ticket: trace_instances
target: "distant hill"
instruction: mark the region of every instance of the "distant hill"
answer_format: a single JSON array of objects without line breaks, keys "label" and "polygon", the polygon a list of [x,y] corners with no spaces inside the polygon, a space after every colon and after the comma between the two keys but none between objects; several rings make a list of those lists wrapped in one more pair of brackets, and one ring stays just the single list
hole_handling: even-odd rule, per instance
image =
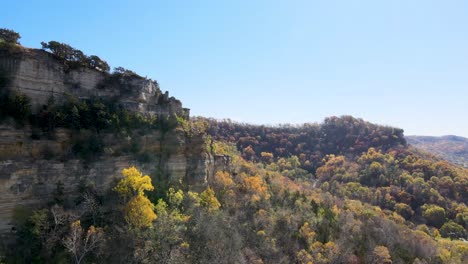
[{"label": "distant hill", "polygon": [[456,164],[466,167],[468,167],[468,138],[458,136],[450,135],[438,137],[428,136],[406,136],[407,142],[412,145],[416,147],[427,151],[439,156],[444,159]]}]

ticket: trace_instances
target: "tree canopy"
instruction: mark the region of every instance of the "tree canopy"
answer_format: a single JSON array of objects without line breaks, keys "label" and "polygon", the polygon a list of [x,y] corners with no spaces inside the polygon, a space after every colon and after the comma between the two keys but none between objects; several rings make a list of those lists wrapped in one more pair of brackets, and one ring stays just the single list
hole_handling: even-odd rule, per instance
[{"label": "tree canopy", "polygon": [[21,37],[19,33],[9,29],[4,28],[0,28],[0,40],[10,44],[20,44],[19,41],[19,40]]},{"label": "tree canopy", "polygon": [[78,65],[87,67],[98,70],[104,72],[109,72],[110,67],[107,62],[95,55],[87,56],[82,51],[75,48],[67,44],[54,41],[50,41],[48,42],[41,42],[42,49],[50,52],[56,56],[72,66]]}]

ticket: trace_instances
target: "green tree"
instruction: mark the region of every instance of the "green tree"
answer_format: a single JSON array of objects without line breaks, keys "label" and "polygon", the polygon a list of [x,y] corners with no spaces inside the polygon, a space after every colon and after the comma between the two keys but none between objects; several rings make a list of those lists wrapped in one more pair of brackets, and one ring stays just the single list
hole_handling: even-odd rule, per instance
[{"label": "green tree", "polygon": [[10,107],[9,105],[10,110],[9,111],[11,116],[16,120],[20,122],[26,121],[29,117],[31,114],[31,107],[30,98],[25,95],[21,94],[16,94],[11,97]]},{"label": "green tree", "polygon": [[423,211],[423,217],[427,220],[429,224],[435,227],[440,228],[443,224],[445,221],[445,211],[443,208],[436,205],[427,205],[427,204],[422,207]]},{"label": "green tree", "polygon": [[167,193],[168,202],[172,207],[176,207],[180,206],[184,198],[184,195],[182,190],[175,191],[174,188],[170,187]]},{"label": "green tree", "polygon": [[408,220],[413,216],[414,212],[410,206],[404,203],[397,203],[394,208],[396,212],[402,216],[407,220]]},{"label": "green tree", "polygon": [[50,51],[53,54],[60,58],[65,60],[72,61],[74,57],[75,51],[76,50],[69,45],[64,43],[62,43],[55,41],[50,41],[48,42],[41,42],[42,49]]},{"label": "green tree", "polygon": [[442,225],[442,226],[440,229],[440,234],[444,237],[448,237],[454,239],[461,238],[465,238],[466,232],[464,228],[460,225],[452,221],[450,221],[446,223]]},{"label": "green tree", "polygon": [[207,189],[200,194],[200,205],[207,209],[210,212],[217,211],[220,207],[221,205],[215,195],[215,193],[209,186]]},{"label": "green tree", "polygon": [[0,40],[10,44],[20,44],[19,41],[19,40],[21,37],[19,33],[9,29],[3,28],[1,28],[0,31]]},{"label": "green tree", "polygon": [[103,60],[99,57],[95,55],[92,55],[87,58],[87,62],[88,66],[92,68],[97,69],[103,72],[108,72],[110,71],[110,67],[107,62]]}]

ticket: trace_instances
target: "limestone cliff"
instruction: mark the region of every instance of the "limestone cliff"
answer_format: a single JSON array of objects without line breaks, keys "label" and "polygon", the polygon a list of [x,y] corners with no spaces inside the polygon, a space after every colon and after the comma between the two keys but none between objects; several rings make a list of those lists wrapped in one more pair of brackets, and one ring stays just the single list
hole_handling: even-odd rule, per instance
[{"label": "limestone cliff", "polygon": [[166,115],[175,114],[179,116],[188,118],[190,109],[182,108],[181,102],[173,97],[169,97],[168,92],[162,93],[156,81],[135,75],[127,75],[111,74],[84,67],[71,67],[58,60],[54,55],[42,50],[22,48],[20,52],[13,53],[0,49],[0,71],[8,81],[8,89],[23,93],[32,99],[32,110],[37,111],[46,104],[51,96],[58,100],[63,99],[67,93],[81,99],[89,98],[93,96],[102,98],[115,99],[130,110],[137,111],[147,114]]},{"label": "limestone cliff", "polygon": [[[121,170],[132,165],[137,166],[143,173],[151,175],[156,187],[161,179],[169,182],[183,182],[192,189],[201,190],[217,170],[224,170],[228,168],[227,157],[214,157],[208,150],[205,135],[188,136],[182,127],[176,127],[171,130],[149,129],[120,133],[114,133],[107,131],[76,130],[57,127],[53,132],[45,132],[29,124],[18,128],[12,120],[7,120],[0,124],[0,230],[6,231],[10,226],[13,210],[19,206],[34,206],[50,202],[57,187],[63,185],[63,191],[71,200],[76,193],[80,184],[92,185],[101,190],[109,189],[121,175]],[[6,89],[27,95],[31,99],[32,113],[39,113],[52,95],[55,101],[64,101],[65,94],[81,99],[96,97],[111,99],[128,109],[147,115],[155,115],[161,118],[176,116],[189,119],[189,110],[182,107],[181,102],[161,91],[156,82],[136,75],[113,75],[84,67],[71,68],[45,51],[32,49],[24,49],[15,55],[0,50],[0,73],[9,81],[0,89]],[[76,153],[77,146],[97,138],[103,150],[89,158],[84,158]]]},{"label": "limestone cliff", "polygon": [[54,140],[48,139],[31,139],[31,127],[18,129],[10,125],[0,125],[0,231],[8,228],[14,208],[23,205],[29,206],[42,204],[52,200],[53,194],[59,184],[63,184],[65,194],[72,196],[77,193],[79,184],[87,184],[103,190],[114,185],[116,180],[121,176],[121,170],[132,165],[136,166],[143,172],[152,176],[156,187],[159,179],[153,176],[157,175],[170,182],[177,182],[182,181],[196,189],[201,190],[206,183],[207,178],[213,175],[216,170],[223,169],[219,157],[215,159],[206,149],[204,144],[189,140],[182,131],[164,134],[157,130],[144,135],[135,134],[130,136],[124,137],[120,135],[108,134],[102,135],[105,152],[91,160],[84,160],[72,154],[72,150],[76,133],[66,129],[57,129]]}]

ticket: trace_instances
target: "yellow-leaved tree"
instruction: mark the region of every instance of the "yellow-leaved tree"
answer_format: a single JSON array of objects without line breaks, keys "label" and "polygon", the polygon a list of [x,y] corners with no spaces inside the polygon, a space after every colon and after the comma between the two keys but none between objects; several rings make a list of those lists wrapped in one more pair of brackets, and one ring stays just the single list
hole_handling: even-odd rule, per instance
[{"label": "yellow-leaved tree", "polygon": [[154,211],[154,205],[145,195],[144,191],[151,191],[155,189],[151,182],[151,178],[147,175],[144,175],[133,166],[122,171],[124,178],[120,180],[114,190],[117,191],[126,203],[124,209],[125,218],[128,224],[137,228],[149,227],[157,217]]},{"label": "yellow-leaved tree", "polygon": [[133,166],[122,170],[122,175],[123,173],[124,178],[120,180],[116,187],[114,189],[123,197],[127,198],[132,197],[138,195],[144,195],[144,191],[151,191],[155,189],[151,182],[151,178],[147,175],[143,176],[141,172],[140,172]]},{"label": "yellow-leaved tree", "polygon": [[200,201],[200,205],[207,209],[209,212],[213,212],[218,210],[219,209],[221,205],[215,195],[215,192],[209,187],[199,195]]}]

